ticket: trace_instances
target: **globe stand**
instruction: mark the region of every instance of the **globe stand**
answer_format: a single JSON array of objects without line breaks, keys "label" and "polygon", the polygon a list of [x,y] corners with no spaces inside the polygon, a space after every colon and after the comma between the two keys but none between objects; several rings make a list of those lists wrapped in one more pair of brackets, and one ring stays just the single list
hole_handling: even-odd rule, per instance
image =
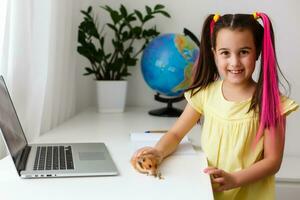
[{"label": "globe stand", "polygon": [[160,102],[167,103],[167,107],[153,110],[149,111],[148,113],[151,115],[163,117],[177,117],[181,115],[182,111],[181,109],[174,108],[172,105],[173,103],[181,101],[184,99],[184,96],[181,96],[173,98],[167,98],[161,97],[159,93],[155,94],[155,100]]}]

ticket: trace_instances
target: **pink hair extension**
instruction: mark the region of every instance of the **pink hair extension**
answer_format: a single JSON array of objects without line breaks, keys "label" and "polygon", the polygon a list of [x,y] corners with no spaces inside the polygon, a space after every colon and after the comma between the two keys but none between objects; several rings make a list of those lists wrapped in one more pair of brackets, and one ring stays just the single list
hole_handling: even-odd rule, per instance
[{"label": "pink hair extension", "polygon": [[256,13],[263,21],[264,30],[262,50],[263,55],[262,56],[262,60],[263,66],[261,70],[263,70],[263,78],[262,99],[260,120],[259,127],[255,140],[255,144],[257,144],[259,140],[262,136],[266,128],[268,128],[270,133],[274,138],[275,134],[275,129],[278,124],[280,132],[282,138],[284,138],[284,123],[283,119],[281,115],[281,109],[280,94],[278,84],[276,59],[273,45],[271,35],[270,21],[267,15],[263,13]]},{"label": "pink hair extension", "polygon": [[210,35],[212,36],[215,23],[215,21],[213,20],[211,20],[210,27]]}]

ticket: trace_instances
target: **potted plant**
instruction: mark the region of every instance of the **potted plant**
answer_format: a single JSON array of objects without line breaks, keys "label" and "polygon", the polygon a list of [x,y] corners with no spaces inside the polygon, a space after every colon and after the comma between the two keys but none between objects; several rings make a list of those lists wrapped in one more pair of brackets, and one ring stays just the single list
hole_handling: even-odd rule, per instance
[{"label": "potted plant", "polygon": [[[124,5],[121,5],[119,9],[115,10],[106,5],[101,7],[104,11],[108,12],[110,16],[111,22],[103,24],[100,30],[98,26],[97,19],[93,14],[91,5],[87,10],[80,10],[84,17],[83,21],[80,23],[78,33],[78,40],[79,44],[77,48],[78,53],[87,58],[90,62],[90,66],[86,67],[84,75],[93,75],[97,83],[98,110],[101,112],[123,112],[126,100],[127,82],[124,77],[131,75],[127,68],[137,65],[137,56],[141,53],[148,43],[148,42],[159,34],[155,26],[148,28],[145,25],[157,15],[162,15],[169,18],[170,16],[164,9],[164,5],[158,4],[153,7],[145,6],[146,13],[144,14],[140,11],[135,9],[133,12],[128,12]],[[106,40],[111,40],[112,46],[107,46]],[[105,33],[105,29],[109,29],[113,32]],[[137,42],[140,47],[135,47]]]}]

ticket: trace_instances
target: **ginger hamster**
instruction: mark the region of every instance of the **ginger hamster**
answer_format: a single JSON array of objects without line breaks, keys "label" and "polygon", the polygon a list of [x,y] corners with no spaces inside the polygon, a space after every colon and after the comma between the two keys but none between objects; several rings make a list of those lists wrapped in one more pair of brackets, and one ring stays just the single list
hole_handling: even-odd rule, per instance
[{"label": "ginger hamster", "polygon": [[156,177],[158,174],[157,169],[158,165],[157,160],[153,155],[142,155],[137,158],[136,167],[139,171],[148,175],[152,175]]}]

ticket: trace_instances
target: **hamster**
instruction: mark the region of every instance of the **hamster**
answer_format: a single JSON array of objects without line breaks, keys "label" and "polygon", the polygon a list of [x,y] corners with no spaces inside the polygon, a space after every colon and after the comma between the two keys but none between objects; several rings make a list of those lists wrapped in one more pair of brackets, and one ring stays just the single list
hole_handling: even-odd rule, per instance
[{"label": "hamster", "polygon": [[158,170],[158,162],[156,158],[152,155],[151,154],[149,155],[142,155],[137,158],[136,164],[136,168],[142,173],[156,177],[160,178],[158,179],[163,179],[160,172]]}]

